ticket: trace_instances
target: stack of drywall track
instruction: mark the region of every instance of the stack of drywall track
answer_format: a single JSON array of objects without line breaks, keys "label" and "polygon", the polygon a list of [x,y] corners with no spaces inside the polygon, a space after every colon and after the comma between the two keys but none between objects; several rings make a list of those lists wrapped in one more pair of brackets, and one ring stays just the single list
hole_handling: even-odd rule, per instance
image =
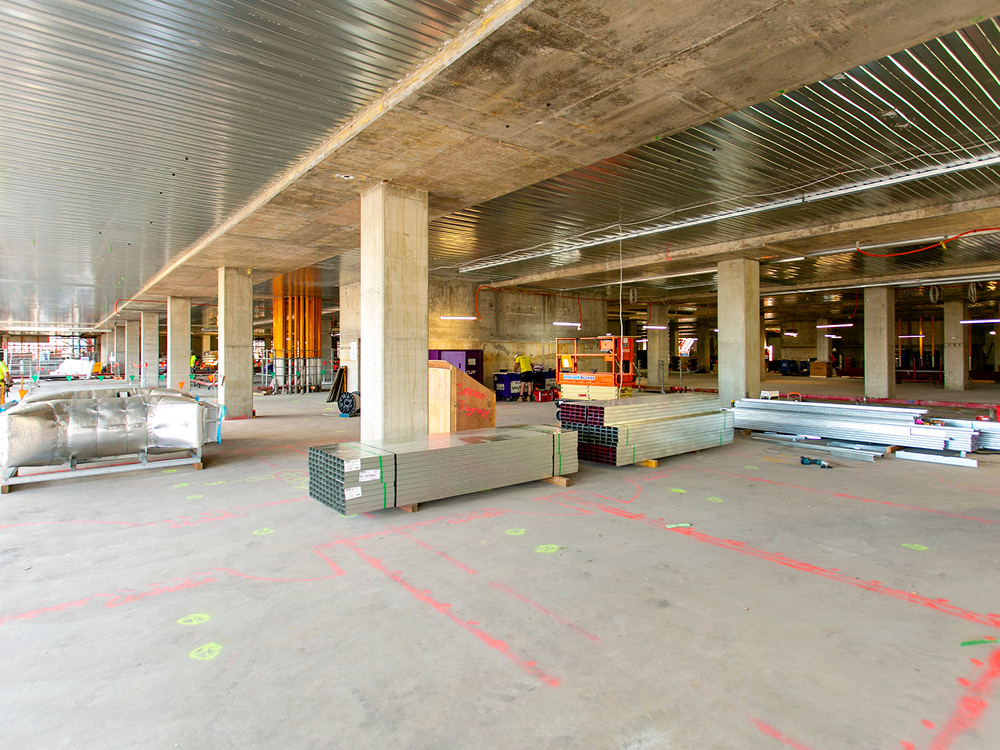
[{"label": "stack of drywall track", "polygon": [[579,458],[618,466],[733,443],[733,426],[731,414],[720,410],[718,396],[702,394],[641,394],[629,400],[581,403],[563,401],[560,406],[559,417],[563,427],[577,431],[579,442]]},{"label": "stack of drywall track", "polygon": [[870,406],[748,399],[743,399],[735,403],[735,424],[737,428],[797,435],[804,435],[884,445],[892,445],[941,451],[949,450],[963,453],[976,450],[979,446],[980,431],[969,426],[977,423],[945,424],[917,424],[917,420],[925,416],[927,410]]},{"label": "stack of drywall track", "polygon": [[349,514],[396,506],[405,506],[572,473],[577,470],[575,437],[556,427],[529,426],[520,428],[493,428],[432,435],[400,440],[383,440],[312,447],[309,452],[310,496],[342,513]]}]

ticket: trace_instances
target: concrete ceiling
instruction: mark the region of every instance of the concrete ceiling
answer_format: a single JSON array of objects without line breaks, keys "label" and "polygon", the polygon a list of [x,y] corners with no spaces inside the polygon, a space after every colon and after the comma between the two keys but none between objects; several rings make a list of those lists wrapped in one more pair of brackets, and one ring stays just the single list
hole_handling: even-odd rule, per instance
[{"label": "concrete ceiling", "polygon": [[[429,190],[433,248],[442,250],[442,276],[501,251],[536,244],[530,233],[505,237],[505,247],[479,247],[445,235],[474,218],[489,223],[517,204],[518,191],[586,169],[800,89],[976,23],[997,10],[995,3],[970,0],[919,6],[904,0],[716,3],[701,0],[659,3],[559,0],[482,4],[431,2],[421,5],[422,18],[315,15],[301,17],[263,2],[234,2],[227,53],[252,63],[266,45],[266,65],[236,69],[230,97],[194,102],[191,119],[159,117],[157,138],[184,138],[192,128],[226,136],[223,165],[206,157],[177,167],[180,150],[157,151],[140,118],[104,118],[87,128],[39,94],[36,59],[55,54],[87,60],[98,40],[119,69],[69,67],[44,82],[57,92],[92,87],[95,97],[113,92],[122,111],[171,112],[179,106],[170,75],[187,75],[206,50],[200,34],[220,23],[194,3],[183,33],[157,40],[160,82],[147,80],[142,89],[120,85],[152,56],[150,39],[129,32],[128,15],[153,13],[156,4],[105,2],[98,13],[69,2],[59,8],[63,39],[23,19],[40,11],[24,2],[7,3],[19,27],[4,38],[5,88],[19,95],[19,116],[0,123],[41,154],[58,154],[62,166],[34,179],[27,169],[9,171],[0,199],[0,244],[4,301],[0,322],[10,329],[43,325],[101,326],[114,316],[116,298],[162,300],[168,295],[214,298],[219,265],[252,266],[256,281],[357,252],[359,217],[358,191],[381,179]],[[668,258],[638,245],[629,251],[628,272],[640,277],[665,274],[664,261],[703,264],[729,252],[761,256],[854,245],[858,221],[867,223],[865,238],[917,239],[992,221],[1000,200],[980,194],[957,196],[979,215],[946,211],[949,200],[889,191],[874,207],[867,199],[783,225],[762,221],[751,231],[700,237]],[[159,208],[167,231],[140,233],[114,247],[113,264],[101,254],[109,244],[105,235],[84,236],[70,218],[113,231],[135,183],[135,164],[185,176]],[[549,270],[518,273],[515,267],[468,273],[469,280],[504,280],[558,289],[601,283],[616,266],[607,250],[562,258]],[[581,222],[563,222],[558,204],[549,207],[550,243],[605,227],[608,213],[618,222],[649,220],[637,198],[649,191],[625,166],[618,175],[622,188]],[[301,46],[321,40],[320,49],[331,49],[346,29],[394,48],[392,68],[320,70]],[[289,84],[305,70],[324,86],[350,85],[351,106],[330,112],[325,130],[299,128],[295,119],[312,119],[319,104],[316,86]],[[989,102],[978,147],[948,158],[983,156],[996,123],[996,101]],[[12,215],[9,197],[15,189],[20,199],[44,196],[28,215]],[[103,169],[93,170],[94,144],[102,138],[127,145],[101,154]],[[190,219],[206,188],[226,197]],[[287,75],[282,97],[268,95],[280,81],[267,78],[268,66]],[[44,133],[27,139],[33,113],[45,122]],[[73,192],[65,175],[89,178],[86,190]],[[239,171],[262,161],[254,150],[266,142],[266,169]],[[334,275],[348,281],[357,261],[347,261]],[[36,226],[48,226],[43,249],[35,243]],[[253,111],[268,125],[255,139]],[[283,146],[280,136],[282,123],[296,134]],[[936,190],[950,200],[948,181],[940,177]],[[334,2],[322,5],[337,11],[360,6]],[[348,58],[357,63],[366,47],[361,43]],[[128,314],[138,307],[125,301],[116,308]],[[620,206],[636,207],[637,215],[622,216]],[[397,5],[370,3],[384,11]]]}]

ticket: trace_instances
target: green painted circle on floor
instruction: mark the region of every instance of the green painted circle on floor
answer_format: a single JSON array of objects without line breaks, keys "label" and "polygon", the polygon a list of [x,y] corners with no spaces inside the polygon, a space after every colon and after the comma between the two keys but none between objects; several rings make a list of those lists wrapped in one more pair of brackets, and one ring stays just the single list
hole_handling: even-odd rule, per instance
[{"label": "green painted circle on floor", "polygon": [[687,491],[683,489],[677,488],[673,488],[670,490],[672,493],[681,494],[685,494]]},{"label": "green painted circle on floor", "polygon": [[267,535],[275,532],[274,530],[269,528],[262,528],[253,531],[252,533],[255,535]]},{"label": "green painted circle on floor", "polygon": [[191,495],[186,497],[186,499],[194,500],[195,499],[200,499],[204,497],[204,495],[200,494],[194,494],[196,495]]},{"label": "green painted circle on floor", "polygon": [[175,488],[182,488],[186,487],[190,484],[185,482],[183,483],[179,483],[174,485]]},{"label": "green painted circle on floor", "polygon": [[900,546],[913,550],[920,551],[924,551],[928,549],[928,547],[919,544],[913,543],[904,543]]},{"label": "green painted circle on floor", "polygon": [[505,533],[512,536],[519,535],[523,535],[526,530],[524,529],[508,529]]},{"label": "green painted circle on floor", "polygon": [[192,650],[189,655],[192,659],[201,660],[210,660],[217,657],[223,648],[221,644],[213,643],[208,643]]},{"label": "green painted circle on floor", "polygon": [[712,496],[714,497],[709,497],[706,499],[710,502],[720,503],[724,501],[721,498]]},{"label": "green painted circle on floor", "polygon": [[744,468],[752,470],[757,470],[758,468],[757,466],[753,465],[745,465],[745,467]]},{"label": "green painted circle on floor", "polygon": [[209,614],[201,613],[196,613],[181,618],[176,621],[178,624],[185,625],[194,625],[206,622],[212,618]]},{"label": "green painted circle on floor", "polygon": [[554,553],[559,549],[559,545],[540,545],[534,550],[538,553]]}]

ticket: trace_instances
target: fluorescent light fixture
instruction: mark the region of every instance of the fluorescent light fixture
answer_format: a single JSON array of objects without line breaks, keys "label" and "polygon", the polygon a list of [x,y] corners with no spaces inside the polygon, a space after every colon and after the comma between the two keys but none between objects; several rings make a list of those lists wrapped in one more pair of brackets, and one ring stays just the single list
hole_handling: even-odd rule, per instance
[{"label": "fluorescent light fixture", "polygon": [[792,329],[788,329],[783,332],[784,337],[785,336],[792,337],[796,337],[799,335],[798,334],[797,330]]},{"label": "fluorescent light fixture", "polygon": [[751,206],[699,217],[602,237],[584,242],[567,244],[540,250],[507,253],[499,257],[488,258],[460,267],[459,272],[464,273],[593,247],[731,219],[758,214],[783,208],[803,205],[905,183],[958,172],[1000,165],[1000,154],[995,153],[988,156],[957,161],[947,164],[912,170],[890,177],[884,177]]},{"label": "fluorescent light fixture", "polygon": [[899,335],[898,338],[903,339],[921,339],[925,337],[923,334],[917,334],[915,335]]},{"label": "fluorescent light fixture", "polygon": [[719,330],[718,328],[714,328],[713,331],[714,332],[718,332]]},{"label": "fluorescent light fixture", "polygon": [[853,323],[842,323],[838,324],[831,324],[817,325],[816,328],[821,329],[842,328],[853,327]]},{"label": "fluorescent light fixture", "polygon": [[834,339],[841,339],[842,337],[838,335],[832,334],[825,334],[826,339],[827,338]]},{"label": "fluorescent light fixture", "polygon": [[476,316],[440,316],[440,319],[445,320],[463,320],[470,321],[477,320]]},{"label": "fluorescent light fixture", "polygon": [[990,331],[989,334],[994,336],[996,335],[996,331]]},{"label": "fluorescent light fixture", "polygon": [[962,320],[958,322],[961,324],[969,324],[992,323],[1000,323],[1000,319],[977,319],[973,320]]},{"label": "fluorescent light fixture", "polygon": [[643,329],[654,330],[667,330],[669,326],[659,325],[643,325]]},{"label": "fluorescent light fixture", "polygon": [[648,342],[648,339],[642,338],[644,339],[636,339],[636,343],[644,343]]},{"label": "fluorescent light fixture", "polygon": [[573,327],[580,328],[582,324],[576,322],[557,321],[553,322],[553,326]]}]

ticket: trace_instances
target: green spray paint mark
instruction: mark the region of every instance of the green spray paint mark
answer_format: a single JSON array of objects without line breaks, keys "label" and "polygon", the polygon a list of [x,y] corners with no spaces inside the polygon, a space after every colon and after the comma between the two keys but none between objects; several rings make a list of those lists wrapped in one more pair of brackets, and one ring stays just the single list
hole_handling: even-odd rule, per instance
[{"label": "green spray paint mark", "polygon": [[208,643],[196,648],[189,653],[190,658],[198,660],[210,660],[217,657],[223,648],[221,644],[213,643]]},{"label": "green spray paint mark", "polygon": [[559,549],[559,545],[541,545],[536,548],[536,553],[553,553]]},{"label": "green spray paint mark", "polygon": [[273,529],[267,528],[262,528],[253,531],[252,534],[261,536],[270,534],[274,533]]},{"label": "green spray paint mark", "polygon": [[708,497],[707,499],[709,502],[720,503],[724,501],[721,498],[712,496],[714,497]]},{"label": "green spray paint mark", "polygon": [[201,494],[194,494],[196,495],[191,495],[186,497],[186,499],[192,500],[199,499],[203,498],[205,496]]},{"label": "green spray paint mark", "polygon": [[177,620],[177,623],[183,625],[194,625],[209,621],[211,617],[209,614],[201,613],[196,613],[181,618]]},{"label": "green spray paint mark", "polygon": [[753,470],[757,470],[758,468],[757,466],[753,465],[745,465],[744,468],[746,469]]},{"label": "green spray paint mark", "polygon": [[220,485],[225,484],[228,482],[225,480],[221,480],[217,481],[211,482],[206,483],[206,485]]},{"label": "green spray paint mark", "polygon": [[911,543],[903,543],[904,544],[900,545],[911,550],[924,551],[928,549],[928,547],[919,544]]},{"label": "green spray paint mark", "polygon": [[667,529],[682,528],[686,528],[692,525],[689,523],[679,523],[675,524],[666,524],[663,528]]},{"label": "green spray paint mark", "polygon": [[514,536],[519,535],[523,535],[526,530],[524,529],[508,529],[505,534]]},{"label": "green spray paint mark", "polygon": [[163,470],[163,473],[174,473],[178,470],[176,469],[167,469]]},{"label": "green spray paint mark", "polygon": [[176,488],[181,488],[186,487],[190,484],[188,483],[184,482],[182,483],[178,483],[173,486]]},{"label": "green spray paint mark", "polygon": [[962,647],[975,645],[988,644],[996,644],[997,640],[994,638],[986,638],[982,639],[979,639],[961,642],[960,645]]},{"label": "green spray paint mark", "polygon": [[670,490],[672,493],[681,494],[686,494],[686,490],[677,488],[673,488]]}]

